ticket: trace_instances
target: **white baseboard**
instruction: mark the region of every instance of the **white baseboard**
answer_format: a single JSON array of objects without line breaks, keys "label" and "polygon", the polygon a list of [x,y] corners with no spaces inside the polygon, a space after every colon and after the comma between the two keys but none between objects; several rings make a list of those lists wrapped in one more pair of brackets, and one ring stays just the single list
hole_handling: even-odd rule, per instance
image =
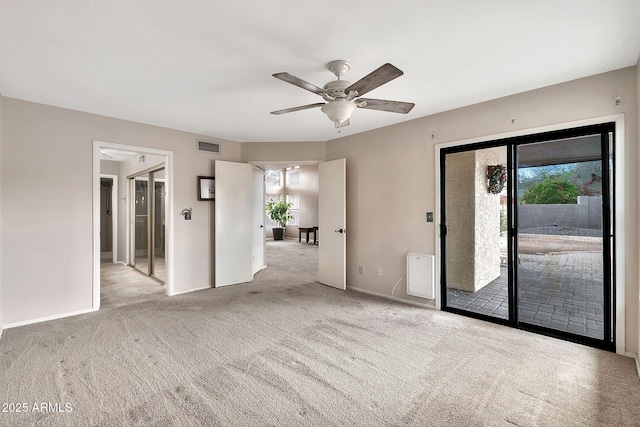
[{"label": "white baseboard", "polygon": [[384,294],[371,291],[364,289],[353,287],[347,286],[347,290],[351,290],[380,297],[391,300],[401,302],[407,304],[421,307],[426,308],[433,309],[437,308],[434,305],[416,302],[415,301],[394,297]]},{"label": "white baseboard", "polygon": [[98,310],[91,308],[93,309],[84,310],[73,312],[60,314],[49,316],[18,322],[8,324],[4,325],[4,329],[8,329],[38,323],[68,317],[90,313]]},{"label": "white baseboard", "polygon": [[189,293],[193,292],[200,291],[213,288],[213,286],[207,286],[203,287],[194,289],[190,289],[182,291],[172,293],[169,295],[167,296],[174,296]]},{"label": "white baseboard", "polygon": [[633,358],[635,362],[636,368],[639,377],[640,379],[640,362],[638,354],[629,352],[625,352],[623,355],[627,357]]}]

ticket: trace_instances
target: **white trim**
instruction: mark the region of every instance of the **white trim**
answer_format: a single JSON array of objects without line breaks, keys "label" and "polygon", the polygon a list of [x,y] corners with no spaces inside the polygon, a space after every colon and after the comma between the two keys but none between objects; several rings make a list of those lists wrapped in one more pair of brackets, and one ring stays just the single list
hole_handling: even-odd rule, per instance
[{"label": "white trim", "polygon": [[625,114],[620,114],[611,115],[521,130],[437,144],[435,148],[435,182],[436,198],[434,220],[436,227],[435,239],[436,255],[436,308],[441,310],[441,262],[439,226],[441,220],[440,191],[441,187],[440,174],[440,151],[444,148],[471,144],[528,135],[592,125],[614,122],[616,135],[615,146],[615,192],[616,196],[614,209],[615,227],[615,245],[616,263],[615,267],[616,281],[616,354],[625,354],[626,331],[625,324],[626,300],[625,267],[626,263],[625,246],[625,180]]},{"label": "white trim", "polygon": [[640,361],[638,357],[638,354],[630,352],[625,352],[623,355],[630,358],[634,359],[637,372],[639,379],[640,377]]},{"label": "white trim", "polygon": [[112,202],[111,204],[112,208],[112,260],[114,264],[117,263],[118,235],[118,175],[104,174],[100,173],[100,178],[108,178],[112,179],[112,194],[111,196]]},{"label": "white trim", "polygon": [[92,312],[100,308],[100,242],[99,238],[100,226],[100,214],[99,210],[100,194],[100,148],[106,148],[154,155],[165,156],[165,172],[167,198],[165,207],[166,229],[166,276],[165,287],[167,296],[173,295],[174,281],[174,252],[173,241],[174,223],[173,206],[174,202],[173,191],[174,186],[173,173],[173,152],[151,148],[119,144],[101,141],[93,140],[93,278],[92,282],[93,298]]},{"label": "white trim", "polygon": [[168,296],[173,296],[185,294],[193,292],[205,290],[209,289],[213,289],[214,287],[210,285],[211,286],[207,286],[195,289],[190,289],[172,293],[173,294],[168,294]]},{"label": "white trim", "polygon": [[27,320],[4,325],[4,329],[8,329],[38,323],[54,320],[58,319],[63,318],[85,314],[97,311],[97,309],[91,309],[83,310],[72,312],[54,315],[42,317],[34,319]]},{"label": "white trim", "polygon": [[367,294],[384,298],[389,300],[396,301],[400,302],[405,304],[412,305],[424,308],[435,309],[436,307],[432,305],[428,304],[421,303],[396,297],[392,297],[392,296],[360,288],[355,287],[347,286],[347,290],[354,291]]}]

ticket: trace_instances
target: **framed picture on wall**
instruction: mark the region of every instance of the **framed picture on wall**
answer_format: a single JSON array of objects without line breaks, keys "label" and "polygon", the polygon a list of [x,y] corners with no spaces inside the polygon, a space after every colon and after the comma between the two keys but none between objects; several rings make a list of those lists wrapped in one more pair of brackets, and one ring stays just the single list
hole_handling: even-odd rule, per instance
[{"label": "framed picture on wall", "polygon": [[198,176],[198,200],[203,201],[211,201],[215,200],[215,178],[213,177]]}]

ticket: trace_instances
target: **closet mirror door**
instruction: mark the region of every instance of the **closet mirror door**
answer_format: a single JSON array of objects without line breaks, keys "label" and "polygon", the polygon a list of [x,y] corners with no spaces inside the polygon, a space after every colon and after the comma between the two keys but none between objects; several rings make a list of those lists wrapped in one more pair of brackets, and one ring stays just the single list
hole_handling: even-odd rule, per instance
[{"label": "closet mirror door", "polygon": [[148,230],[149,226],[149,193],[148,178],[145,176],[139,176],[132,179],[133,203],[132,209],[133,211],[133,223],[132,232],[133,250],[132,263],[135,268],[146,275],[149,275],[149,234]]},{"label": "closet mirror door", "polygon": [[152,232],[153,254],[152,273],[155,278],[162,282],[166,282],[165,251],[166,247],[165,220],[166,192],[165,169],[153,172],[153,183],[154,187],[153,198],[153,223]]}]

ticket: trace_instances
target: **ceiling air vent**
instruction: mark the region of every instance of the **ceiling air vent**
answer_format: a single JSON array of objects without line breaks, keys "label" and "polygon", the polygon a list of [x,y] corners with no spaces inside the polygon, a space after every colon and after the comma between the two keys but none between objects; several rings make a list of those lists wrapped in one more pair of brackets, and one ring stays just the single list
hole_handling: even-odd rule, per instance
[{"label": "ceiling air vent", "polygon": [[197,151],[202,152],[212,153],[216,154],[220,154],[220,146],[219,144],[202,141],[198,140],[197,143]]}]

